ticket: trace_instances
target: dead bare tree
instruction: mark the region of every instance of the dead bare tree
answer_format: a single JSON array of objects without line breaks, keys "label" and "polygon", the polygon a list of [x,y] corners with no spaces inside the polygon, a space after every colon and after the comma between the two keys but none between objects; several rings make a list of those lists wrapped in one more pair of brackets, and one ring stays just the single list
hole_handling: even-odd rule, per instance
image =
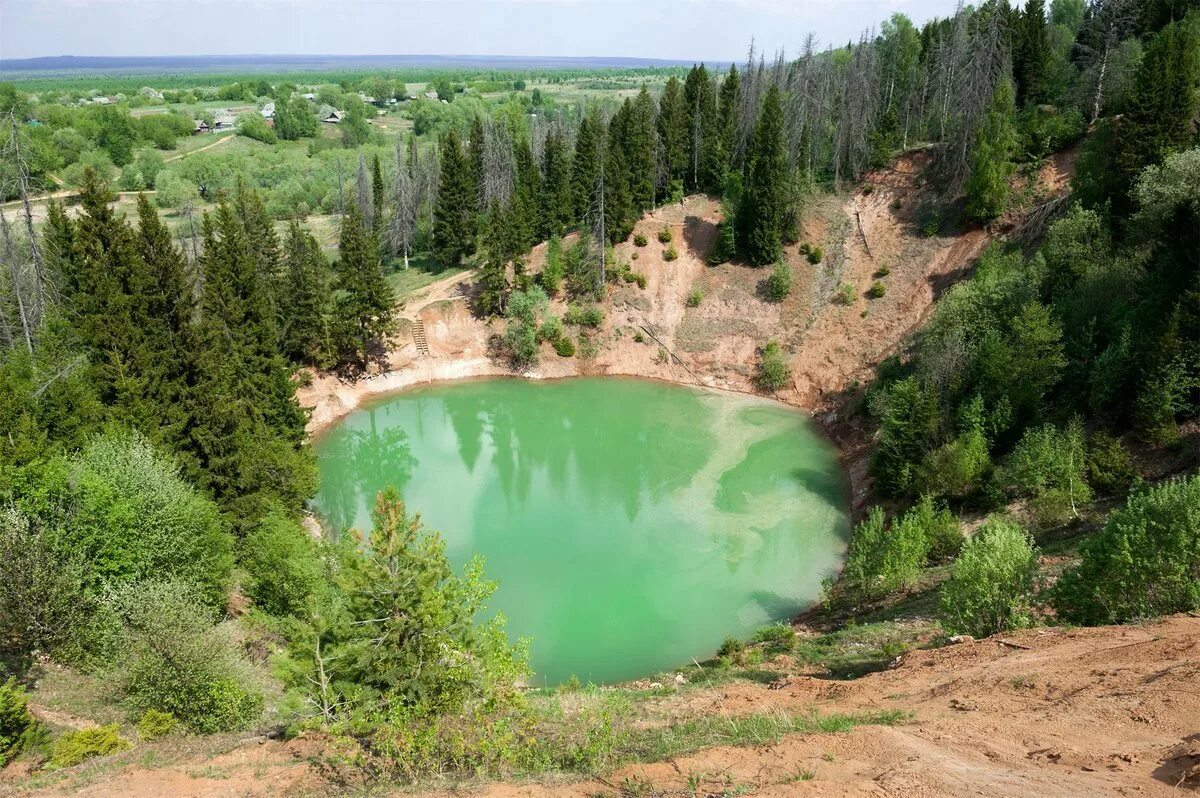
[{"label": "dead bare tree", "polygon": [[355,198],[362,218],[363,224],[366,229],[372,229],[374,220],[374,205],[372,195],[371,179],[368,175],[364,155],[360,152],[358,156],[358,165],[356,181],[356,194]]},{"label": "dead bare tree", "polygon": [[480,190],[480,208],[490,208],[494,205],[506,208],[512,195],[514,183],[515,161],[513,151],[512,135],[507,125],[488,117],[484,121],[484,131],[482,160],[483,166]]},{"label": "dead bare tree", "polygon": [[1131,33],[1137,21],[1137,4],[1132,0],[1092,0],[1088,7],[1086,17],[1074,47],[1082,55],[1081,64],[1090,77],[1086,84],[1091,107],[1090,122],[1095,123],[1099,117],[1104,102],[1106,89],[1111,80],[1114,56],[1123,39]]},{"label": "dead bare tree", "polygon": [[415,151],[410,147],[406,148],[398,139],[395,150],[396,174],[393,186],[393,203],[394,209],[389,221],[386,238],[391,251],[403,257],[405,270],[409,269],[409,260],[415,241],[418,214],[419,210],[418,180],[413,171],[416,162]]}]

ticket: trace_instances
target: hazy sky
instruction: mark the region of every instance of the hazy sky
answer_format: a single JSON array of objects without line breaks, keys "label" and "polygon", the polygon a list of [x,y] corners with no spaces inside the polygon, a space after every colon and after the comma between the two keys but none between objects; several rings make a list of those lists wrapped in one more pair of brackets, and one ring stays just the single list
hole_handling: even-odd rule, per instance
[{"label": "hazy sky", "polygon": [[769,52],[782,47],[793,53],[811,29],[822,43],[842,44],[897,10],[919,22],[952,12],[954,0],[41,0],[0,0],[0,58],[20,58],[50,55],[338,54],[459,54],[464,55],[619,56],[722,60],[741,58],[752,36]]}]

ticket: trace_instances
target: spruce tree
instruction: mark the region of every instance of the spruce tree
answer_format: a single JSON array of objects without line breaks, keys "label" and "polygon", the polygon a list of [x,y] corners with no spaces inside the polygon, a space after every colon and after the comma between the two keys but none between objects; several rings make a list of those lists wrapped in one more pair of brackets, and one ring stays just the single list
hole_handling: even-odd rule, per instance
[{"label": "spruce tree", "polygon": [[332,366],[333,344],[331,337],[331,303],[329,266],[316,239],[293,220],[289,227],[284,249],[285,253],[286,292],[281,333],[281,351],[294,362],[324,367]]},{"label": "spruce tree", "polygon": [[667,183],[666,190],[668,196],[673,190],[671,184],[677,182],[682,185],[687,174],[689,163],[689,147],[688,114],[682,89],[678,80],[672,76],[668,81],[659,100],[659,111],[657,119],[657,129]]},{"label": "spruce tree", "polygon": [[544,239],[560,235],[570,226],[574,218],[574,199],[572,191],[572,176],[570,156],[567,145],[558,129],[552,128],[547,136],[543,151],[542,180],[540,185],[538,237]]},{"label": "spruce tree", "polygon": [[718,133],[718,142],[716,146],[736,171],[740,172],[744,164],[737,150],[737,122],[741,99],[740,75],[735,65],[731,64],[729,72],[721,84],[719,96],[717,125]]},{"label": "spruce tree", "polygon": [[514,221],[521,254],[528,251],[539,241],[538,231],[539,223],[538,214],[539,200],[541,192],[541,176],[533,156],[531,145],[528,138],[523,137],[514,147],[515,171],[515,184],[511,202],[513,207]]},{"label": "spruce tree", "polygon": [[596,112],[589,112],[581,121],[577,137],[572,168],[572,185],[574,216],[576,220],[583,220],[590,212],[594,199],[596,182],[599,176],[600,159],[602,154],[601,141],[603,134],[602,123]]},{"label": "spruce tree", "polygon": [[140,429],[152,440],[166,444],[173,451],[183,446],[189,421],[186,409],[186,397],[195,377],[196,346],[194,309],[195,303],[194,286],[184,258],[172,240],[169,231],[145,195],[140,194],[137,203],[139,225],[137,243],[139,254],[147,270],[146,294],[143,299],[146,321],[142,345],[148,379],[147,393],[153,409],[152,415]]},{"label": "spruce tree", "polygon": [[1044,0],[1027,0],[1024,10],[1020,14],[1018,27],[1014,38],[1013,69],[1016,80],[1017,104],[1021,107],[1047,102],[1051,79],[1051,47],[1045,11]]},{"label": "spruce tree", "polygon": [[783,113],[779,89],[773,83],[766,94],[748,152],[747,179],[741,198],[738,216],[738,242],[743,248],[748,259],[755,265],[764,265],[776,262],[781,257],[784,226],[788,217],[788,164],[783,132]]},{"label": "spruce tree", "polygon": [[189,426],[183,461],[195,480],[212,492],[242,529],[269,509],[275,500],[296,508],[315,490],[315,471],[310,454],[304,447],[307,414],[297,403],[289,365],[276,349],[269,300],[241,221],[228,203],[221,203],[213,214],[204,215],[204,251],[200,263],[203,273],[195,385],[188,395]]},{"label": "spruce tree", "polygon": [[635,216],[630,190],[631,179],[622,142],[630,121],[628,115],[613,118],[608,137],[603,183],[604,197],[605,231],[608,240],[600,244],[615,244],[628,238],[634,228]]},{"label": "spruce tree", "polygon": [[1002,79],[995,90],[992,102],[984,119],[976,134],[971,173],[966,186],[967,198],[966,211],[971,218],[982,221],[994,218],[1003,211],[1010,193],[1009,180],[1015,167],[1012,160],[1016,145],[1015,108],[1012,84],[1008,79]]},{"label": "spruce tree", "polygon": [[339,347],[343,358],[363,366],[394,327],[394,295],[384,273],[374,238],[366,229],[356,205],[351,205],[341,224],[338,259],[335,269],[338,279],[337,314],[343,329]]},{"label": "spruce tree", "polygon": [[456,267],[460,265],[464,257],[474,252],[475,247],[474,224],[475,202],[474,183],[471,172],[472,168],[462,148],[458,134],[453,129],[443,137],[441,144],[438,194],[434,212],[433,244],[436,259],[442,268]]},{"label": "spruce tree", "polygon": [[[1117,137],[1116,167],[1124,186],[1129,187],[1144,168],[1159,161],[1170,152],[1188,146],[1195,138],[1193,123],[1200,103],[1200,14],[1190,14],[1184,20],[1168,24],[1150,40],[1136,77],[1136,88],[1129,111],[1116,123]],[[1126,193],[1113,197],[1115,210],[1120,214],[1131,206]]]},{"label": "spruce tree", "polygon": [[640,213],[651,209],[654,205],[654,186],[656,139],[654,103],[644,83],[629,112],[629,120],[624,133],[624,157],[630,173],[630,197],[633,209]]},{"label": "spruce tree", "polygon": [[384,224],[385,198],[385,188],[382,175],[379,155],[376,153],[373,158],[372,171],[372,189],[373,211],[371,218],[372,224],[372,231],[378,247],[381,240],[381,235]]},{"label": "spruce tree", "polygon": [[495,202],[488,213],[483,246],[483,260],[479,269],[479,283],[478,312],[485,317],[504,315],[508,290],[507,267],[515,249],[512,213]]}]

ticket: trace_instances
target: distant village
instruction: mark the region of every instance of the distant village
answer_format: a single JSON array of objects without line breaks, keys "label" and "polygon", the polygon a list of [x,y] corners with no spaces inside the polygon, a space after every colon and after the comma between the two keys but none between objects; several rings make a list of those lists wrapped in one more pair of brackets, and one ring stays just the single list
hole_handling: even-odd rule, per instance
[{"label": "distant village", "polygon": [[[203,117],[196,120],[193,134],[203,134],[236,129],[238,113],[227,107],[206,112]],[[365,104],[375,107],[378,115],[384,115],[388,109],[408,101],[420,99],[439,101],[439,94],[432,89],[417,93],[408,94],[401,98],[395,97],[379,99],[361,92],[356,94]],[[322,123],[334,125],[339,124],[345,115],[343,110],[322,104],[317,110],[317,115]],[[127,99],[124,95],[97,95],[80,99],[75,105],[111,105],[123,102]],[[275,101],[266,101],[257,109],[269,127],[274,125]],[[137,93],[151,102],[165,102],[163,92],[150,87],[144,87]],[[317,95],[312,92],[304,92],[299,95],[311,103],[318,103]]]}]

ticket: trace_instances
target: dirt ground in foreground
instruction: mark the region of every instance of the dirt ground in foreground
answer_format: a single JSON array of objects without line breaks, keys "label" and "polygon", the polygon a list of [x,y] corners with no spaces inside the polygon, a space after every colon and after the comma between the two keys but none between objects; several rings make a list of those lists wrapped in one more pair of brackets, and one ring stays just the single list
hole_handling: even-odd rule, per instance
[{"label": "dirt ground in foreground", "polygon": [[[789,734],[776,744],[737,748],[714,748],[656,764],[631,766],[592,780],[461,785],[432,792],[440,798],[467,795],[479,798],[629,796],[997,796],[1183,796],[1200,787],[1200,617],[1180,615],[1142,626],[1031,630],[905,654],[888,670],[847,682],[794,674],[772,685],[744,682],[688,691],[672,699],[682,712],[723,716],[772,711],[840,713],[868,710],[902,710],[912,717],[898,726],[864,726],[841,734]],[[0,786],[23,795],[128,796],[132,798],[201,798],[338,795],[347,793],[321,776],[321,741],[303,738],[287,742],[256,738],[229,740],[221,751],[187,751],[187,740],[148,744],[140,758],[83,773],[41,790],[21,790],[11,774]],[[411,791],[380,786],[369,795],[402,795]],[[151,751],[165,764],[144,766]]]}]

